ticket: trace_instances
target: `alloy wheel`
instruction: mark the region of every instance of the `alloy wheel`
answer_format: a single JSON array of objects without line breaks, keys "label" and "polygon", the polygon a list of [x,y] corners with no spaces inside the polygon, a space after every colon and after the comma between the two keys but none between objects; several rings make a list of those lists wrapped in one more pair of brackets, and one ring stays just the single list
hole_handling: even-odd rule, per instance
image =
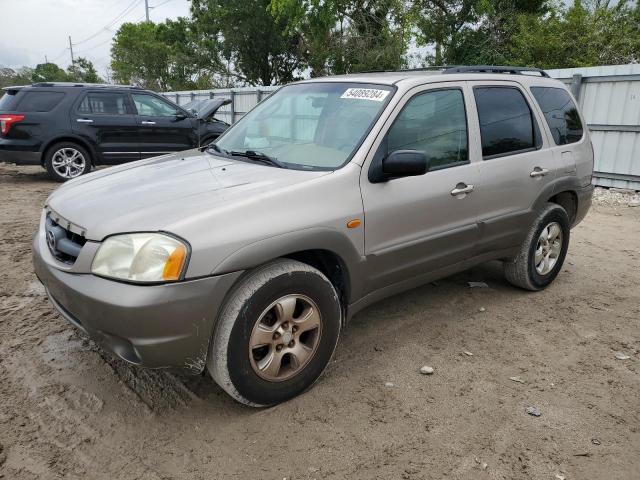
[{"label": "alloy wheel", "polygon": [[71,179],[80,176],[84,171],[86,167],[86,160],[83,154],[77,149],[69,147],[58,149],[52,156],[52,168],[58,175],[66,179]]},{"label": "alloy wheel", "polygon": [[316,304],[307,296],[296,294],[292,294],[280,298],[267,307],[260,316],[251,333],[249,344],[249,356],[254,372],[265,380],[275,382],[287,380],[301,371],[313,357],[319,344],[322,331],[322,317]]},{"label": "alloy wheel", "polygon": [[562,229],[559,223],[552,222],[543,228],[539,236],[536,248],[534,260],[537,273],[541,275],[546,275],[552,271],[555,266],[562,251],[563,239]]}]

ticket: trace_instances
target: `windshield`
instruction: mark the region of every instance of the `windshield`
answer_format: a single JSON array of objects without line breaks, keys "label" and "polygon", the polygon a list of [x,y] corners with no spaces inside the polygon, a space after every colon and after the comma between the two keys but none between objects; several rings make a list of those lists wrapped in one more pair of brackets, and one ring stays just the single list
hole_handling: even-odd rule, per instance
[{"label": "windshield", "polygon": [[222,136],[215,144],[227,151],[253,151],[272,157],[289,168],[333,170],[348,162],[392,96],[393,87],[375,84],[318,82],[314,83],[290,85],[282,88],[259,104]]}]

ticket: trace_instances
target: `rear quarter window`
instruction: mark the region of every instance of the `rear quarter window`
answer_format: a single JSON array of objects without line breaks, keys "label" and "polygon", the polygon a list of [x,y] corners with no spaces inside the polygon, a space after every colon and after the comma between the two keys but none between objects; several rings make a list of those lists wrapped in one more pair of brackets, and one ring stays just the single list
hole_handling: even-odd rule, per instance
[{"label": "rear quarter window", "polygon": [[11,111],[15,110],[15,106],[19,98],[18,96],[19,90],[9,90],[4,92],[0,92],[5,94],[0,97],[0,111]]},{"label": "rear quarter window", "polygon": [[16,109],[22,112],[49,112],[59,104],[66,94],[59,92],[45,92],[37,91],[35,92],[25,92],[22,97]]},{"label": "rear quarter window", "polygon": [[561,145],[573,143],[580,141],[583,136],[583,126],[576,106],[568,93],[564,90],[560,88],[548,87],[531,87],[531,91],[539,105],[543,113],[556,145]]}]

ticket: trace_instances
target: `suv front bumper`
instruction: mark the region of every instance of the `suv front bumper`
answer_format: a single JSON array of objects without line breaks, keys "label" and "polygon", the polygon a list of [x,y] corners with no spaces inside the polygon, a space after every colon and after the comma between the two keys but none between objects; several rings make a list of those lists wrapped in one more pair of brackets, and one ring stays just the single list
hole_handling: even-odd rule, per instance
[{"label": "suv front bumper", "polygon": [[141,286],[112,281],[89,274],[70,273],[56,268],[56,260],[50,253],[42,235],[36,234],[33,243],[33,262],[36,274],[45,287],[48,295],[57,311],[71,323],[85,332],[99,344],[129,363],[154,368],[166,367],[183,368],[195,373],[203,372],[206,364],[209,343],[219,308],[226,294],[242,272],[160,285]]}]

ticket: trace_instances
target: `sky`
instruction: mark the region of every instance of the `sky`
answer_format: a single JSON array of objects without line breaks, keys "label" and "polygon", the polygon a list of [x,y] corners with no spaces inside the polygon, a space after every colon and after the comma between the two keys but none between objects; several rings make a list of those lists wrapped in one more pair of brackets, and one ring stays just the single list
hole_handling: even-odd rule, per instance
[{"label": "sky", "polygon": [[[87,58],[93,62],[100,75],[105,76],[110,59],[110,41],[120,25],[125,22],[142,21],[145,17],[145,0],[0,0],[0,67],[14,67],[27,66],[34,67],[39,63],[44,63],[46,54],[49,61],[56,63],[65,69],[71,63],[68,36],[72,37],[74,56],[81,56]],[[160,22],[168,18],[175,18],[189,15],[189,2],[185,0],[148,0],[150,8],[150,19],[155,22]]]}]

